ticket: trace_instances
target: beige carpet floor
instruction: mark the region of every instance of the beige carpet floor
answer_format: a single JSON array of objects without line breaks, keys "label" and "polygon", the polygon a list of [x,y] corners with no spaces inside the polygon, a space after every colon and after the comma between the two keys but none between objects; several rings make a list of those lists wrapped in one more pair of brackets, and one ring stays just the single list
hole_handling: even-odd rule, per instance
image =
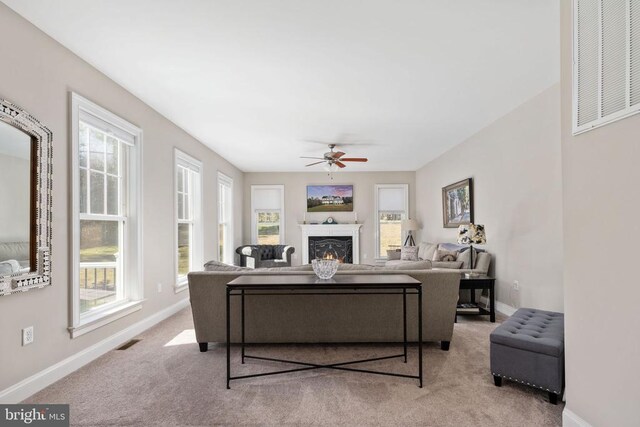
[{"label": "beige carpet floor", "polygon": [[[26,400],[30,403],[70,403],[72,425],[119,426],[292,425],[342,425],[365,426],[371,425],[462,426],[560,426],[563,406],[548,404],[546,393],[508,382],[500,388],[494,386],[489,370],[489,333],[497,326],[483,319],[469,317],[456,325],[450,352],[443,352],[436,343],[426,345],[424,354],[425,386],[420,390],[415,380],[330,370],[317,370],[232,382],[231,391],[225,388],[225,347],[211,344],[208,353],[200,353],[194,338],[191,311],[186,309],[139,336],[141,341],[126,350],[114,350]],[[248,349],[253,354],[324,362],[373,357],[397,352],[399,347],[384,345],[331,345],[319,346],[293,345],[289,346],[259,346]],[[412,347],[407,365],[396,359],[366,364],[367,368],[412,373],[416,370],[417,351]],[[240,366],[237,349],[234,360],[234,374],[281,369],[285,365],[254,360]]]}]

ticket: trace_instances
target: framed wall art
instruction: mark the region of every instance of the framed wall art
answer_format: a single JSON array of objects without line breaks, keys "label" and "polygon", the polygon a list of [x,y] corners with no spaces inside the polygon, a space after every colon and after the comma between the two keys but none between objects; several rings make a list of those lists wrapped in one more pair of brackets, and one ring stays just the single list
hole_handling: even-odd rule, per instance
[{"label": "framed wall art", "polygon": [[473,186],[472,177],[447,186],[442,189],[443,217],[443,226],[446,228],[456,228],[460,225],[469,224],[473,222],[474,213],[473,208]]},{"label": "framed wall art", "polygon": [[353,185],[309,185],[307,188],[307,212],[353,212]]}]

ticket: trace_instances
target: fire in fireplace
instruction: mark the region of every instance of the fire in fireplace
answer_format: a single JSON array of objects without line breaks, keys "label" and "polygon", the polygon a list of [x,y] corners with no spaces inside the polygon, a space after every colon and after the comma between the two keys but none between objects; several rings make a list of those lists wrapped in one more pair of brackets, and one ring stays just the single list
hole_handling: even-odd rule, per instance
[{"label": "fire in fireplace", "polygon": [[308,240],[309,246],[309,260],[315,259],[330,258],[328,259],[336,258],[341,263],[353,263],[353,256],[352,237],[348,236],[334,236],[330,237],[320,236],[309,236]]}]

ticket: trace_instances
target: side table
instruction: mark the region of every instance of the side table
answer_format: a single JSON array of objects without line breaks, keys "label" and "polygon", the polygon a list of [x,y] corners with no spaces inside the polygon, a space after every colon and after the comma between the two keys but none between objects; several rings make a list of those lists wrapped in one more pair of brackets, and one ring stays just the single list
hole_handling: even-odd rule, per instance
[{"label": "side table", "polygon": [[[470,303],[460,303],[457,305],[456,316],[456,322],[458,315],[486,315],[490,316],[490,320],[493,324],[495,321],[495,278],[485,275],[471,275],[467,273],[462,273],[460,281],[460,290],[470,290],[471,296]],[[479,305],[475,300],[475,290],[488,290],[489,294],[489,310]]]}]

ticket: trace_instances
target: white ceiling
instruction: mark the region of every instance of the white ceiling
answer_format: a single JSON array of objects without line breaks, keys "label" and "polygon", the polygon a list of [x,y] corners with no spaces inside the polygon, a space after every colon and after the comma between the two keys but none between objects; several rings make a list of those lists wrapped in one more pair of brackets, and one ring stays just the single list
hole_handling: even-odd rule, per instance
[{"label": "white ceiling", "polygon": [[336,140],[340,137],[372,145],[345,147],[348,156],[369,156],[369,164],[351,164],[348,170],[415,170],[550,86],[559,81],[559,8],[557,0],[186,0],[3,0],[7,5],[244,171],[303,171],[305,162],[298,156],[322,154],[325,147],[304,140]]}]

